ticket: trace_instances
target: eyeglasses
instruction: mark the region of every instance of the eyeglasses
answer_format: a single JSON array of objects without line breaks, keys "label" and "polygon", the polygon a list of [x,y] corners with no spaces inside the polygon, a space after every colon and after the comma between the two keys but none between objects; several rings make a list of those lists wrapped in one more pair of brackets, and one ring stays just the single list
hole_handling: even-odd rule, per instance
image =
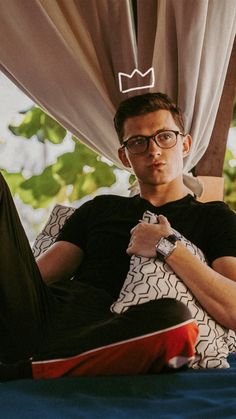
[{"label": "eyeglasses", "polygon": [[132,137],[123,142],[122,148],[126,147],[131,154],[140,154],[144,153],[148,150],[151,138],[155,142],[160,148],[167,149],[174,147],[177,143],[178,135],[184,136],[185,134],[178,132],[180,131],[168,130],[159,130],[151,136],[142,136],[140,135]]}]

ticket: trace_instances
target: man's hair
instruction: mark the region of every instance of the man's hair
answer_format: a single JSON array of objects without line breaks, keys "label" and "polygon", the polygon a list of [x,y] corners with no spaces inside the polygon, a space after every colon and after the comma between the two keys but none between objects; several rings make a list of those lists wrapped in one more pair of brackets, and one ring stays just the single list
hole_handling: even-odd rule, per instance
[{"label": "man's hair", "polygon": [[184,125],[182,113],[180,109],[166,94],[158,92],[159,93],[148,93],[131,97],[121,102],[117,109],[114,119],[114,124],[119,140],[121,144],[123,143],[124,129],[124,124],[126,120],[131,117],[142,115],[159,110],[168,110],[171,114],[177,126],[178,126],[182,133],[184,133]]}]

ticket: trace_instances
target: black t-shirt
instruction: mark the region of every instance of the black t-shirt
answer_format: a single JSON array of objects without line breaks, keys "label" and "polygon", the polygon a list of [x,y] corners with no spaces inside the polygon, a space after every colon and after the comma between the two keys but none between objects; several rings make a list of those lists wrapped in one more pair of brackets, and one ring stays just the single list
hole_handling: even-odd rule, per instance
[{"label": "black t-shirt", "polygon": [[198,202],[190,195],[178,200],[159,207],[154,206],[138,195],[131,197],[123,197],[112,195],[105,195],[97,197],[78,208],[65,224],[57,239],[67,241],[78,245],[85,253],[83,261],[76,274],[75,279],[105,290],[116,299],[129,269],[130,258],[126,253],[130,237],[130,231],[142,218],[144,211],[149,210],[156,214],[162,214],[167,217],[172,227],[178,231],[202,250],[210,265],[217,257],[228,256],[236,256],[236,214],[224,203],[220,201],[205,203]]}]

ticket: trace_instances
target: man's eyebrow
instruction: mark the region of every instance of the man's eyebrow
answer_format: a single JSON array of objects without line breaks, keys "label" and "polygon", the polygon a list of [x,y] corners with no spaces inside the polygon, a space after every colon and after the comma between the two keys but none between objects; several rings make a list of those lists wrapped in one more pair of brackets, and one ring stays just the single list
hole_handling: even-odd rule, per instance
[{"label": "man's eyebrow", "polygon": [[157,130],[152,134],[150,135],[139,134],[135,134],[131,136],[126,139],[123,140],[126,141],[133,138],[138,137],[151,137],[151,136],[163,131],[169,131],[174,129],[167,127],[164,126],[164,127]]}]

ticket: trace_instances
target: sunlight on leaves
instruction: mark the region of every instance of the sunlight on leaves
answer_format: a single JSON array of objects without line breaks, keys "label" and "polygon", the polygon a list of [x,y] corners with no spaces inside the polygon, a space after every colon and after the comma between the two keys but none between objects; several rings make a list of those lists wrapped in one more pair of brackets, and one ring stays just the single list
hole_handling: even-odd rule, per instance
[{"label": "sunlight on leaves", "polygon": [[47,140],[55,144],[58,144],[62,142],[66,135],[66,130],[52,118],[48,115],[41,109],[37,107],[32,107],[25,115],[21,123],[17,126],[9,125],[9,129],[13,134],[17,136],[21,136],[29,139],[36,136],[39,141],[43,142]]},{"label": "sunlight on leaves", "polygon": [[[46,207],[53,202],[61,203],[67,200],[71,202],[77,201],[87,195],[95,193],[98,188],[103,187],[108,187],[114,184],[116,180],[116,176],[113,170],[118,169],[112,163],[102,161],[102,157],[84,145],[74,135],[72,138],[75,144],[74,151],[65,153],[59,156],[54,164],[46,167],[41,174],[32,176],[26,180],[21,173],[15,174],[5,173],[13,195],[17,194],[23,202],[30,205],[34,208]],[[25,113],[23,119],[19,125],[10,125],[9,128],[14,135],[24,137],[30,139],[35,136],[38,141],[44,143],[46,140],[54,144],[59,144],[65,139],[67,132],[60,124],[48,115],[41,109],[35,106]]]},{"label": "sunlight on leaves", "polygon": [[227,148],[225,156],[223,172],[224,176],[224,201],[234,210],[236,210],[236,165],[232,164],[232,161],[235,161],[235,157],[232,151],[228,149]]}]

